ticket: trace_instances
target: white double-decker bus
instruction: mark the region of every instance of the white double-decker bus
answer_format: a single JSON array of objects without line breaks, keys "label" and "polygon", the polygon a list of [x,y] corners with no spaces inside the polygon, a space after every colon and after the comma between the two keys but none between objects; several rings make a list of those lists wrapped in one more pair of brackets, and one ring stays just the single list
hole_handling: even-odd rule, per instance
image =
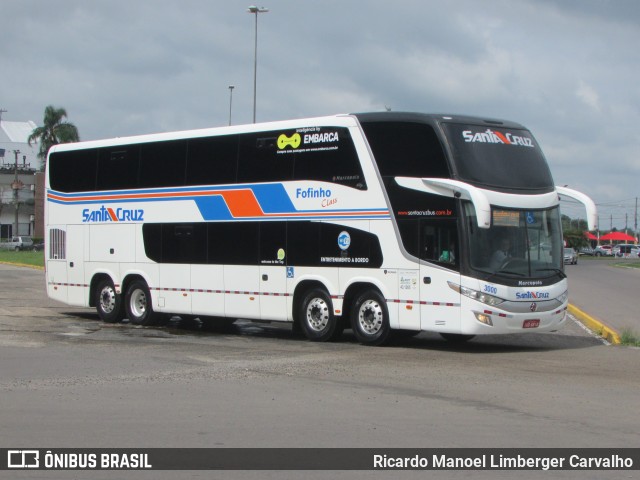
[{"label": "white double-decker bus", "polygon": [[568,302],[558,193],[576,198],[586,205],[590,228],[595,228],[595,206],[584,194],[554,186],[546,159],[530,132],[517,123],[469,117],[386,112],[334,116],[57,145],[50,150],[47,165],[46,196],[46,282],[49,297],[68,304],[95,307],[103,321],[150,325],[166,315],[192,316],[214,324],[227,324],[239,318],[291,322],[313,341],[335,340],[348,327],[361,343],[383,344],[394,331],[433,331],[449,339],[465,340],[475,335],[554,331],[564,326]]}]

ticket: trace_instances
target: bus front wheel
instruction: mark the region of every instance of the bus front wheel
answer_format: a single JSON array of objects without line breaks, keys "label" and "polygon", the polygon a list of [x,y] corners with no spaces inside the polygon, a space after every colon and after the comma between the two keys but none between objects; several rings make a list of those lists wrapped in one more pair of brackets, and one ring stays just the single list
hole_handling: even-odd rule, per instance
[{"label": "bus front wheel", "polygon": [[332,303],[327,292],[321,289],[312,289],[306,293],[300,305],[300,314],[299,312],[300,325],[306,337],[312,341],[324,341],[335,340],[343,332],[342,323],[334,315]]},{"label": "bus front wheel", "polygon": [[123,317],[122,306],[122,300],[121,295],[117,294],[114,285],[110,278],[105,278],[98,283],[95,292],[95,303],[98,314],[102,321],[109,323],[113,323],[121,321]]},{"label": "bus front wheel", "polygon": [[146,282],[139,280],[135,280],[127,289],[125,299],[125,304],[127,316],[131,324],[140,325],[153,325],[156,320],[156,315],[153,310],[150,292]]},{"label": "bus front wheel", "polygon": [[377,290],[369,290],[359,295],[353,305],[351,312],[351,325],[355,336],[360,343],[368,345],[382,345],[390,338],[390,328],[388,311],[384,297]]}]

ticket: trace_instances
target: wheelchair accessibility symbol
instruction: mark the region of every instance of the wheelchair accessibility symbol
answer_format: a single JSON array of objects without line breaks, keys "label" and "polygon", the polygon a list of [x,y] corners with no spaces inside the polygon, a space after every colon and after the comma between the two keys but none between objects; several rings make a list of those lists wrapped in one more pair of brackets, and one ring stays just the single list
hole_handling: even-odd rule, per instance
[{"label": "wheelchair accessibility symbol", "polygon": [[535,217],[533,213],[534,212],[526,212],[526,220],[527,224],[534,224],[535,222]]},{"label": "wheelchair accessibility symbol", "polygon": [[294,267],[288,267],[287,266],[286,271],[287,278],[294,278]]}]

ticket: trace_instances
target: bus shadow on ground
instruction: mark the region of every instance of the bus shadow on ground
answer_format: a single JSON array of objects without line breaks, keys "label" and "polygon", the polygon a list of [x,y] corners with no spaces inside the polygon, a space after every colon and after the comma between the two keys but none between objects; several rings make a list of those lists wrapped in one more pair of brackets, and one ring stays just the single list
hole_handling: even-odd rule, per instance
[{"label": "bus shadow on ground", "polygon": [[[603,345],[602,340],[594,336],[561,331],[556,333],[537,333],[501,335],[489,335],[477,336],[467,342],[454,342],[446,340],[437,333],[423,332],[413,335],[408,335],[404,332],[394,335],[383,348],[402,348],[436,350],[476,354],[506,353],[523,351],[545,351],[590,348]],[[64,314],[70,317],[100,323],[104,326],[117,327],[127,336],[154,337],[191,336],[202,338],[209,336],[231,335],[264,339],[275,339],[283,341],[304,342],[308,341],[302,333],[294,330],[290,323],[278,322],[262,322],[239,319],[230,325],[203,322],[198,318],[173,316],[161,325],[147,326],[143,327],[130,324],[125,318],[122,323],[112,324],[101,323],[95,312],[83,312],[73,311]],[[346,329],[340,338],[330,344],[359,345],[351,329]]]}]

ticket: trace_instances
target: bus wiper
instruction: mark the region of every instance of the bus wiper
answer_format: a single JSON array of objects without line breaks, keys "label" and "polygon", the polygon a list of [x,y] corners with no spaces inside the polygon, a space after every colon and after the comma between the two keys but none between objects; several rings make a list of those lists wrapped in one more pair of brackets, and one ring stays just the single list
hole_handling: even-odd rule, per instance
[{"label": "bus wiper", "polygon": [[567,277],[566,273],[562,270],[557,268],[542,268],[540,269],[536,269],[537,272],[542,271],[551,271],[556,273],[562,277],[563,278],[567,278]]}]

